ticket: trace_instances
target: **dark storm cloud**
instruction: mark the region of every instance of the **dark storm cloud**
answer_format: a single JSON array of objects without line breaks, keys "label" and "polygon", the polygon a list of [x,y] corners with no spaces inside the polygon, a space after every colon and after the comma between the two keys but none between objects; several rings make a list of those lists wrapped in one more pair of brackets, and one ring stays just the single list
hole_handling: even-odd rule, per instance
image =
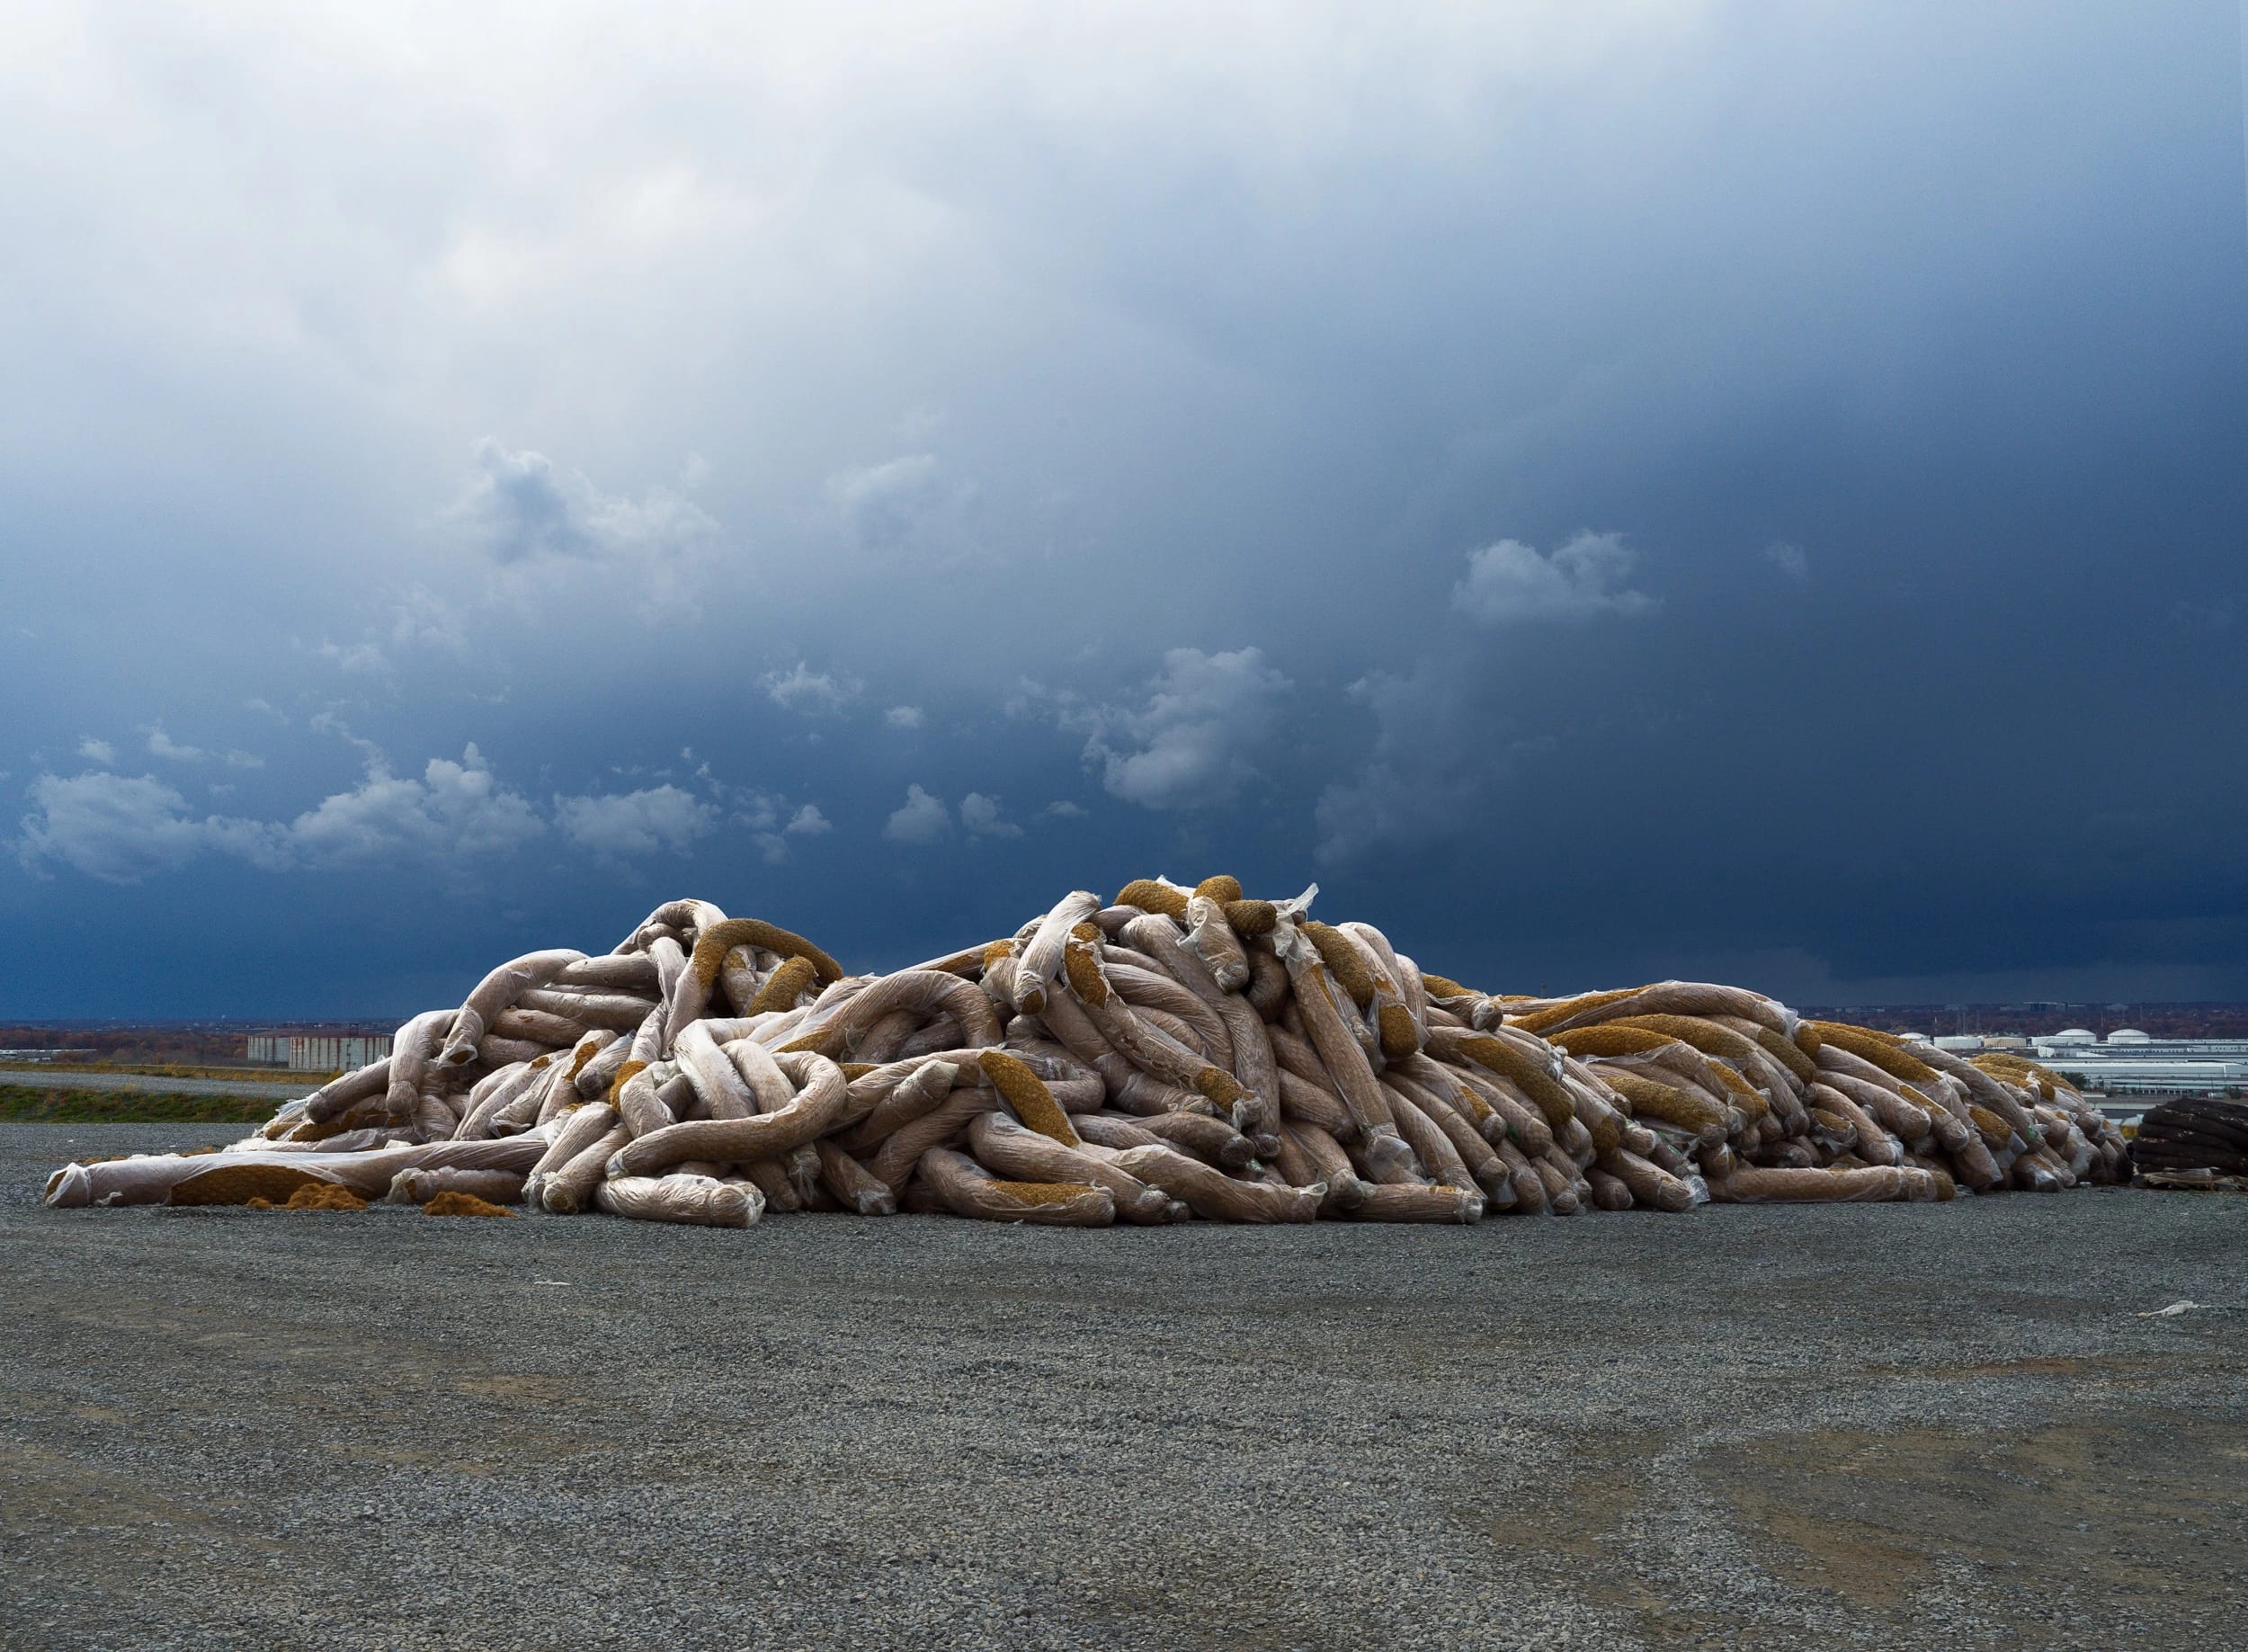
[{"label": "dark storm cloud", "polygon": [[[2248,994],[2248,726],[2235,616],[2248,610],[2248,214],[2235,8],[1646,4],[1217,17],[901,7],[877,23],[804,9],[662,8],[625,44],[595,11],[472,21],[437,8],[326,24],[289,13],[47,13],[0,77],[0,204],[42,231],[0,277],[5,593],[5,923],[22,940],[0,1009],[403,1011],[517,942],[605,944],[663,895],[691,889],[886,965],[1006,931],[1063,888],[1226,868],[1381,921],[1423,959],[1502,988],[1726,972],[1784,993]],[[85,933],[144,936],[123,963]]]}]

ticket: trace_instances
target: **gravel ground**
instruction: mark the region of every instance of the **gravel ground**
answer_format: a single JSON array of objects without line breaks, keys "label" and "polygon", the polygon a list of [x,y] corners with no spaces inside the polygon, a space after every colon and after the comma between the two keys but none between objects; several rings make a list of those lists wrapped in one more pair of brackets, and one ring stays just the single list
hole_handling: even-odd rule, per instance
[{"label": "gravel ground", "polygon": [[[70,1157],[228,1139],[228,1127],[0,1127],[0,1241],[9,1260],[0,1380],[0,1644],[13,1648],[776,1647],[1494,1648],[2218,1648],[2243,1621],[2248,1424],[2247,1198],[2119,1191],[1887,1206],[1494,1220],[1475,1228],[1202,1227],[1075,1233],[928,1219],[778,1218],[745,1235],[578,1218],[448,1222],[392,1209],[355,1215],[157,1210],[47,1212],[35,1202],[43,1174]],[[2208,1305],[2169,1318],[2141,1317],[2183,1298]]]},{"label": "gravel ground", "polygon": [[107,1072],[64,1070],[47,1067],[0,1067],[0,1083],[35,1088],[258,1097],[270,1097],[277,1109],[284,1100],[313,1093],[319,1081],[289,1081],[249,1077],[238,1080],[179,1077]]}]

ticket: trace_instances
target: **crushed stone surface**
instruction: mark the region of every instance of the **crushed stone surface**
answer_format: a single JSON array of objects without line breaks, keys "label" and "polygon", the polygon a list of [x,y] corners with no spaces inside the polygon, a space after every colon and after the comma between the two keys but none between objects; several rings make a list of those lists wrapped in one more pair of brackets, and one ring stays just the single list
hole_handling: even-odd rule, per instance
[{"label": "crushed stone surface", "polygon": [[583,1218],[439,1223],[401,1206],[350,1214],[228,1209],[44,1210],[44,1175],[71,1157],[221,1143],[240,1126],[0,1126],[0,1226],[7,1329],[0,1356],[0,1644],[11,1648],[1051,1647],[2215,1648],[2247,1621],[2248,1197],[2110,1190],[1975,1200],[1490,1220],[1476,1228],[1351,1226],[1024,1228],[935,1218],[774,1217],[747,1233]]}]

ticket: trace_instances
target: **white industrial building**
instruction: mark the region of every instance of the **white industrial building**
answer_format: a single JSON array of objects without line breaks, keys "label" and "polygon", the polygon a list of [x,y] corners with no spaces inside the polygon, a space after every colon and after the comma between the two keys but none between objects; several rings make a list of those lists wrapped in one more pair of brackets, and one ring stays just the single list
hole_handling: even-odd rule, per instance
[{"label": "white industrial building", "polygon": [[389,1034],[359,1035],[288,1033],[249,1034],[245,1057],[249,1062],[274,1065],[302,1071],[350,1071],[388,1058],[393,1041]]},{"label": "white industrial building", "polygon": [[2035,1038],[2030,1043],[2034,1058],[2091,1090],[2107,1094],[2151,1095],[2215,1094],[2248,1087],[2248,1039],[2156,1039],[2136,1028],[2118,1029],[2102,1039],[2088,1029],[2076,1028]]}]

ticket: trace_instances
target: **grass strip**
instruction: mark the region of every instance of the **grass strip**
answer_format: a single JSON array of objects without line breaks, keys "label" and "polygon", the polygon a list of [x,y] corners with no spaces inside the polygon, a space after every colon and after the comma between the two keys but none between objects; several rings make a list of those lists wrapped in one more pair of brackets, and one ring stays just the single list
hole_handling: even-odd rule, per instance
[{"label": "grass strip", "polygon": [[66,1059],[39,1064],[42,1069],[70,1073],[115,1074],[142,1076],[211,1079],[241,1083],[247,1088],[270,1084],[307,1084],[316,1085],[339,1075],[335,1071],[280,1068],[246,1068],[227,1066]]},{"label": "grass strip", "polygon": [[254,1096],[56,1089],[0,1084],[0,1122],[114,1123],[196,1122],[262,1122],[272,1117],[279,1103],[274,1099]]}]

